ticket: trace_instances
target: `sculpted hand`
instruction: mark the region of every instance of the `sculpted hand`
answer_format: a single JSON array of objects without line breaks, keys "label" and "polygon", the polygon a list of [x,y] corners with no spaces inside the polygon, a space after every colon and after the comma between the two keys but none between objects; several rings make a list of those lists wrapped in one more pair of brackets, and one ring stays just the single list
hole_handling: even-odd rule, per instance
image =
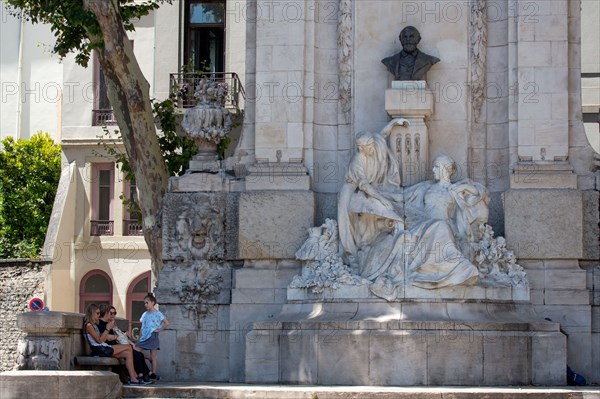
[{"label": "sculpted hand", "polygon": [[408,127],[410,124],[409,120],[408,120],[404,118],[396,118],[392,120],[382,129],[381,133],[385,138],[389,135],[391,131],[394,126],[401,126]]}]

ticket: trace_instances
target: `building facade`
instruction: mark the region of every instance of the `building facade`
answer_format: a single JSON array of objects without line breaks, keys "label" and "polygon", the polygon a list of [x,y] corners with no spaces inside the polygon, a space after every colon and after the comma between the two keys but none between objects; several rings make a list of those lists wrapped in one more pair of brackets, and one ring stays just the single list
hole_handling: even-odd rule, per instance
[{"label": "building facade", "polygon": [[[497,233],[504,235],[530,279],[530,305],[538,316],[559,322],[566,335],[567,363],[591,381],[600,381],[598,202],[598,175],[594,161],[598,137],[598,82],[597,1],[476,0],[469,2],[353,1],[185,1],[166,5],[136,23],[136,32],[131,34],[136,54],[156,99],[168,97],[172,76],[188,63],[211,72],[237,72],[247,95],[242,132],[228,166],[239,171],[237,205],[232,205],[236,227],[227,243],[229,267],[213,313],[205,317],[222,339],[203,336],[185,302],[167,289],[194,290],[176,286],[180,275],[199,280],[190,270],[169,276],[178,266],[173,257],[158,281],[176,284],[162,287],[173,328],[163,334],[170,352],[164,357],[166,378],[252,381],[243,334],[246,325],[278,316],[287,303],[286,288],[301,267],[294,254],[307,234],[305,229],[337,216],[337,198],[360,131],[381,129],[390,121],[385,106],[385,92],[392,80],[380,60],[401,50],[397,35],[404,26],[413,25],[423,34],[419,49],[442,60],[428,72],[427,83],[435,102],[428,119],[427,160],[445,152],[459,164],[458,178],[471,178],[490,190],[490,223]],[[118,197],[133,195],[113,161],[98,144],[104,132],[100,125],[113,123],[109,107],[102,95],[101,71],[93,66],[84,70],[67,57],[60,67],[62,91],[57,136],[63,146],[65,166],[45,251],[53,259],[47,300],[53,310],[78,311],[89,301],[111,301],[123,315],[135,320],[139,312],[139,295],[155,283],[149,276],[150,265],[143,237]],[[180,179],[175,191],[186,192]],[[414,167],[430,168],[427,161]],[[205,191],[201,183],[193,191]]]}]

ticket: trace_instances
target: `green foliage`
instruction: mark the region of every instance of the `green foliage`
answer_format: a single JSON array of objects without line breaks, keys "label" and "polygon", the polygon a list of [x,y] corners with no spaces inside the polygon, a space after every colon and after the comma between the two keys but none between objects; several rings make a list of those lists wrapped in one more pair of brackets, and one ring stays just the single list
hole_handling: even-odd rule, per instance
[{"label": "green foliage", "polygon": [[[177,135],[177,123],[173,100],[170,98],[161,102],[153,100],[153,111],[155,119],[157,120],[162,131],[162,135],[158,136],[159,145],[170,176],[178,176],[184,173],[189,166],[189,162],[197,150],[193,141],[187,138],[183,137]],[[119,130],[114,130],[114,135],[104,126],[104,140],[98,145],[102,145],[105,152],[114,158],[118,168],[123,172],[124,178],[132,184],[135,184],[135,176],[125,152],[121,151],[116,144],[121,139]],[[124,205],[128,207],[128,211],[133,218],[141,219],[141,214],[137,204],[122,194],[120,197]]]},{"label": "green foliage", "polygon": [[39,255],[43,244],[61,172],[61,149],[59,145],[55,144],[47,133],[38,132],[28,140],[21,140],[15,141],[11,136],[1,141],[0,154],[0,258],[33,258]]},{"label": "green foliage", "polygon": [[189,162],[197,151],[195,144],[191,139],[177,135],[177,124],[173,99],[169,98],[161,102],[153,101],[153,110],[155,117],[159,122],[163,134],[159,138],[159,145],[167,166],[168,171],[170,176],[178,176],[184,173],[189,166]]},{"label": "green foliage", "polygon": [[217,150],[218,156],[220,160],[224,160],[225,158],[225,152],[231,143],[231,138],[227,136],[222,139],[221,140],[217,145]]},{"label": "green foliage", "polygon": [[[12,15],[20,16],[33,23],[48,23],[57,40],[53,49],[54,53],[58,54],[61,58],[72,52],[75,53],[75,60],[80,65],[86,67],[92,50],[104,46],[102,41],[92,41],[92,37],[101,37],[100,27],[92,12],[85,9],[82,0],[3,0]],[[134,31],[133,21],[146,15],[151,11],[158,8],[162,3],[172,4],[172,0],[150,0],[141,4],[135,4],[130,0],[119,0],[120,10],[125,30]]]}]

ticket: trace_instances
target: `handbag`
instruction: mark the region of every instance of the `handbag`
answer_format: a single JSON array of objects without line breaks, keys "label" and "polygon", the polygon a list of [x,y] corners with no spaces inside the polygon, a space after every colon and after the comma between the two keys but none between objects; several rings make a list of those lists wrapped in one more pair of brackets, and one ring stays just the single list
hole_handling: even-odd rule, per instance
[{"label": "handbag", "polygon": [[108,357],[112,357],[114,350],[112,347],[103,345],[94,345],[96,346],[91,346],[91,356]]},{"label": "handbag", "polygon": [[119,343],[117,344],[129,344],[129,342],[128,337],[125,335],[126,334],[116,327],[112,329],[114,330],[113,331],[117,336],[118,337],[116,341]]}]

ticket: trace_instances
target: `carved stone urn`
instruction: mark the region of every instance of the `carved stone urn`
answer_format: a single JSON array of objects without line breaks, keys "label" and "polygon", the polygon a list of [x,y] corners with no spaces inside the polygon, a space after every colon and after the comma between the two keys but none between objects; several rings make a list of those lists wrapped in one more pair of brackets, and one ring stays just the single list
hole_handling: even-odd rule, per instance
[{"label": "carved stone urn", "polygon": [[189,171],[202,171],[215,172],[220,169],[217,151],[217,147],[220,141],[230,133],[232,126],[230,111],[225,107],[225,101],[228,91],[227,83],[212,81],[202,77],[198,83],[194,97],[198,99],[197,105],[185,112],[182,123],[182,127],[187,137],[191,138],[196,144],[198,151],[190,163]]},{"label": "carved stone urn", "polygon": [[218,143],[209,139],[202,137],[197,136],[192,138],[196,146],[198,151],[195,156],[194,154],[193,160],[203,162],[213,162],[218,161],[218,153],[217,151]]}]

